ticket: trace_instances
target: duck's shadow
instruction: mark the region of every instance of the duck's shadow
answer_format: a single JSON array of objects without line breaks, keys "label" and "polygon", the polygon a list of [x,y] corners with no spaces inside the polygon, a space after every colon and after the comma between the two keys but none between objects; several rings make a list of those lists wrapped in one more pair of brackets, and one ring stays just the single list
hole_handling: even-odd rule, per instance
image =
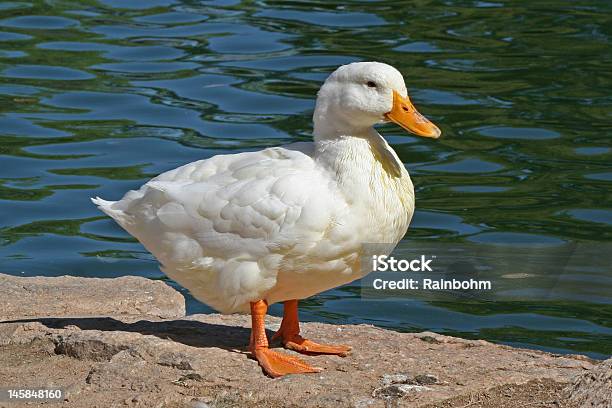
[{"label": "duck's shadow", "polygon": [[[238,352],[247,351],[250,335],[250,329],[242,327],[207,323],[194,320],[147,321],[143,320],[130,323],[123,322],[110,317],[84,317],[80,318],[61,317],[57,318],[40,318],[6,321],[2,323],[16,323],[39,322],[49,328],[60,329],[75,326],[83,330],[119,331],[139,333],[145,335],[151,335],[195,347],[215,347]],[[272,331],[266,330],[269,339],[273,335]]]}]

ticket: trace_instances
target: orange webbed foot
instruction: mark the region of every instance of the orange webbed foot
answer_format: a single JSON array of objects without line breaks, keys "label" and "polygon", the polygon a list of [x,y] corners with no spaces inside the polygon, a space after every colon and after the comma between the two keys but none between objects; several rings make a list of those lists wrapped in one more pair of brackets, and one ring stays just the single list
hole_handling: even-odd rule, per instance
[{"label": "orange webbed foot", "polygon": [[301,353],[309,355],[325,354],[332,355],[337,355],[345,358],[353,348],[347,345],[332,345],[320,344],[310,340],[305,339],[298,334],[288,335],[284,335],[279,331],[274,335],[273,340],[280,338],[282,339],[282,343],[285,348]]},{"label": "orange webbed foot", "polygon": [[265,316],[267,311],[268,305],[264,299],[251,303],[252,326],[250,344],[249,348],[253,356],[258,362],[266,374],[274,378],[289,374],[318,373],[321,369],[313,367],[297,357],[283,354],[270,350],[265,331]]},{"label": "orange webbed foot", "polygon": [[311,366],[300,358],[276,352],[267,348],[260,348],[252,351],[253,355],[266,374],[274,378],[290,374],[296,374],[317,373],[323,370],[322,369]]},{"label": "orange webbed foot", "polygon": [[294,299],[284,302],[284,308],[283,319],[280,327],[271,340],[280,339],[284,347],[306,355],[316,355],[320,354],[337,355],[342,357],[346,357],[352,348],[346,345],[326,345],[317,343],[303,338],[300,334],[298,311],[298,301]]}]

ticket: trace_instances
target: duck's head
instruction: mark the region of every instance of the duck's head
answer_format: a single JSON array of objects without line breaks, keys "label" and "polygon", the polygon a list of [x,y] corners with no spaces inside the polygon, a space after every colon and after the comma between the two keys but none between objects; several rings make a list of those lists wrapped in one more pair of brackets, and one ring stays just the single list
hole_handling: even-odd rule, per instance
[{"label": "duck's head", "polygon": [[391,121],[399,125],[410,132],[420,136],[438,138],[441,134],[439,128],[419,113],[409,99],[402,74],[392,66],[377,62],[359,62],[346,65],[340,67],[329,76],[319,91],[314,115],[315,135],[323,138],[344,135],[358,135],[376,124]]}]

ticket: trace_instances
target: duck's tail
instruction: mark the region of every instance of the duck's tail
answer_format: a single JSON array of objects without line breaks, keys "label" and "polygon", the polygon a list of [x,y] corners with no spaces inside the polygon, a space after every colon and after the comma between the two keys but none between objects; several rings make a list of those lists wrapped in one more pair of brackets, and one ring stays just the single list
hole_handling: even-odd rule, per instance
[{"label": "duck's tail", "polygon": [[125,226],[128,217],[122,210],[116,209],[112,206],[117,202],[113,201],[108,201],[103,199],[99,197],[91,198],[91,200],[99,209],[119,223],[120,225]]}]

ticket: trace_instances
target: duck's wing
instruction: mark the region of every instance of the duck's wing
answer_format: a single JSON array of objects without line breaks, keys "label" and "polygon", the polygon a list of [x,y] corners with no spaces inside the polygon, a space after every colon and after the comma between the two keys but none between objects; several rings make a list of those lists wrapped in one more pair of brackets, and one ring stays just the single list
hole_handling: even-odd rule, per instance
[{"label": "duck's wing", "polygon": [[306,251],[318,242],[346,207],[343,197],[336,191],[334,181],[317,166],[312,157],[296,149],[272,148],[262,151],[220,156],[186,165],[158,176],[136,191],[129,192],[118,202],[96,201],[102,210],[114,218],[129,232],[140,240],[162,263],[175,265],[227,263],[243,261],[265,262],[267,256],[292,251]]}]

